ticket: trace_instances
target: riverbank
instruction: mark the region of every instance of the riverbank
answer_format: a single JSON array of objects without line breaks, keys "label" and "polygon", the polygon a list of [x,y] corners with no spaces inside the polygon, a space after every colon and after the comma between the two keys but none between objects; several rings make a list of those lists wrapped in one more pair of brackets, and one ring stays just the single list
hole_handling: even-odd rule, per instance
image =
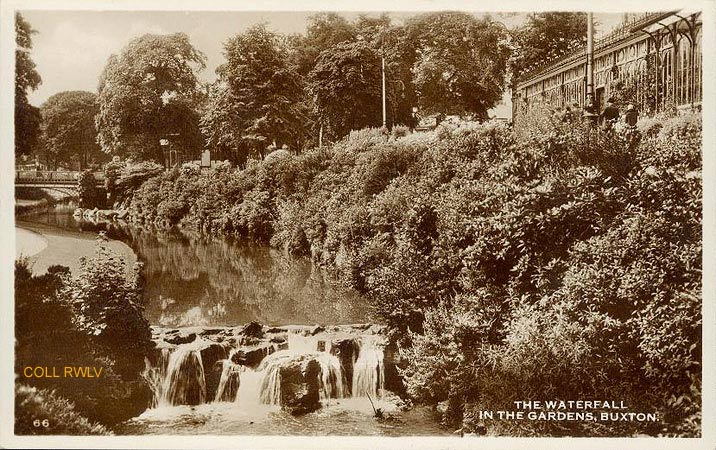
[{"label": "riverbank", "polygon": [[18,216],[46,211],[58,204],[70,204],[75,197],[67,194],[49,189],[20,187],[16,188],[15,197],[15,215]]},{"label": "riverbank", "polygon": [[[24,239],[22,243],[16,241],[16,248],[29,248],[24,254],[28,259],[32,268],[32,272],[39,275],[45,273],[51,265],[60,265],[69,267],[72,273],[76,274],[80,269],[80,258],[85,257],[90,257],[94,255],[96,248],[96,240],[97,234],[93,232],[87,232],[73,231],[27,220],[21,217],[16,219],[16,230],[25,230],[16,232],[16,240]],[[124,259],[127,272],[128,274],[137,260],[136,255],[129,246],[120,241],[110,240],[107,244],[108,248],[115,252]],[[45,242],[43,247],[40,242]],[[38,250],[33,253],[32,249]]]}]

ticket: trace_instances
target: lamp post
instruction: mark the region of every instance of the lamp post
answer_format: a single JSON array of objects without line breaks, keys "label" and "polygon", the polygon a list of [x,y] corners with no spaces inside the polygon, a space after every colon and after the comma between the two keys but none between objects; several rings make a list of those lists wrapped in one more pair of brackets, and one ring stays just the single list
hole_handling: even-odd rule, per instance
[{"label": "lamp post", "polygon": [[386,83],[385,64],[385,60],[384,51],[382,48],[381,53],[382,77],[382,124],[385,129],[387,123],[386,108]]},{"label": "lamp post", "polygon": [[585,108],[588,113],[594,113],[593,109],[594,107],[594,71],[593,58],[594,60],[593,37],[594,32],[593,27],[593,13],[589,11],[587,18],[587,50],[586,73],[587,80],[586,87],[586,93]]}]

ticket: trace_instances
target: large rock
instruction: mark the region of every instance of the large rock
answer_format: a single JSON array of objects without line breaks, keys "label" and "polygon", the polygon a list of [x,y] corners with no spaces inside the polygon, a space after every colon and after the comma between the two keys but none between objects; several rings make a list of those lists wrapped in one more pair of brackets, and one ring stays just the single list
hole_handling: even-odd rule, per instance
[{"label": "large rock", "polygon": [[196,339],[196,333],[180,334],[175,335],[171,336],[165,336],[164,340],[169,343],[177,345],[184,344],[192,342]]},{"label": "large rock", "polygon": [[221,377],[222,369],[222,365],[221,361],[227,358],[227,353],[225,348],[223,345],[216,343],[212,343],[201,349],[200,353],[204,370],[207,399],[211,399],[215,396]]},{"label": "large rock", "polygon": [[281,389],[281,405],[283,409],[294,415],[298,415],[308,413],[316,410],[320,408],[319,385],[319,378],[321,370],[319,362],[311,355],[300,355],[284,363],[280,369]]},{"label": "large rock", "polygon": [[264,334],[263,330],[263,326],[259,323],[255,321],[253,321],[248,324],[244,326],[240,333],[240,334],[244,336],[258,339],[262,338]]},{"label": "large rock", "polygon": [[384,357],[385,389],[394,392],[402,397],[406,395],[406,389],[401,375],[399,369],[403,369],[407,367],[407,362],[401,356],[395,343],[391,343],[384,348]]},{"label": "large rock", "polygon": [[243,347],[235,352],[232,358],[232,362],[242,365],[254,368],[258,366],[265,357],[272,353],[275,349],[274,345],[270,343],[263,343],[255,346]]}]

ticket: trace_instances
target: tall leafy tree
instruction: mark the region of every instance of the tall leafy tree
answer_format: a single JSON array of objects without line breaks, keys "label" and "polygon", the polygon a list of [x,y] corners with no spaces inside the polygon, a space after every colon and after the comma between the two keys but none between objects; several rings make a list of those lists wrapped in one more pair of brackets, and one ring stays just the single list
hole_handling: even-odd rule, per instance
[{"label": "tall leafy tree", "polygon": [[297,71],[305,76],[312,70],[320,53],[338,44],[346,42],[352,42],[356,40],[358,33],[355,26],[344,17],[332,12],[323,12],[308,17],[306,35],[293,35],[292,40],[292,46],[295,51],[292,55],[292,61]]},{"label": "tall leafy tree", "polygon": [[362,41],[342,43],[321,52],[315,66],[309,75],[310,90],[315,100],[316,113],[324,127],[327,137],[340,138],[352,130],[367,127],[376,127],[381,125],[382,118],[381,103],[381,62],[378,53],[369,43]]},{"label": "tall leafy tree", "polygon": [[420,15],[408,22],[410,38],[417,45],[417,57],[413,66],[414,82],[420,108],[423,114],[439,113],[486,118],[488,109],[494,106],[501,98],[505,83],[506,67],[509,52],[504,25],[493,21],[489,17],[477,18],[470,14],[459,12],[439,12]]},{"label": "tall leafy tree", "polygon": [[308,122],[302,78],[289,63],[287,45],[278,35],[266,29],[265,25],[261,24],[231,38],[225,44],[226,62],[217,69],[218,79],[211,91],[209,104],[202,118],[202,127],[208,138],[209,145],[231,151],[240,162],[252,155],[264,157],[267,147],[274,145],[278,147],[285,145],[293,149],[299,149],[305,140]]},{"label": "tall leafy tree", "polygon": [[587,14],[579,12],[544,12],[529,15],[525,24],[512,31],[512,40],[514,47],[514,53],[510,64],[513,80],[517,79],[521,74],[549,61],[562,56],[586,44],[587,32]]},{"label": "tall leafy tree", "polygon": [[87,168],[90,163],[106,160],[107,156],[102,152],[97,142],[97,134],[94,120],[98,112],[97,97],[94,93],[83,91],[66,91],[51,96],[40,108],[42,118],[41,131],[41,151],[46,160],[53,166],[63,163],[76,165],[79,170]]},{"label": "tall leafy tree", "polygon": [[205,96],[196,74],[205,67],[205,56],[192,46],[187,35],[182,32],[168,35],[147,34],[133,40],[117,55],[111,56],[100,78],[98,99],[99,111],[96,120],[99,144],[106,153],[146,160],[163,161],[160,140],[165,139],[176,149],[190,155],[196,154],[202,146],[202,138],[199,128],[199,115],[196,110]]},{"label": "tall leafy tree", "polygon": [[15,58],[16,62],[15,81],[15,154],[19,156],[31,153],[37,143],[40,123],[40,113],[38,108],[30,104],[27,98],[28,92],[37,89],[42,80],[30,55],[32,47],[32,34],[36,32],[20,13],[16,13],[15,18],[16,44]]}]

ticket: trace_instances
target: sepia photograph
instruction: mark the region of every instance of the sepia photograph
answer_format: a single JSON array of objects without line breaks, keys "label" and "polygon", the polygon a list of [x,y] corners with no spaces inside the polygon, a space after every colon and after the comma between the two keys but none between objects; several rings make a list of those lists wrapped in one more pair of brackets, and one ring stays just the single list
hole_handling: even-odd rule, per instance
[{"label": "sepia photograph", "polygon": [[[7,272],[1,351],[13,362],[1,379],[9,398],[3,437],[95,436],[94,449],[109,437],[145,436],[133,446],[160,445],[162,437],[372,437],[374,449],[394,438],[442,438],[440,447],[482,448],[483,438],[652,438],[711,438],[713,405],[705,406],[704,359],[713,360],[712,317],[704,314],[704,130],[715,128],[703,108],[714,79],[704,75],[704,27],[713,38],[713,3],[691,1],[679,7],[599,11],[584,2],[578,8],[478,11],[457,7],[344,9],[294,7],[220,11],[195,1],[191,10],[165,4],[144,10],[109,1],[70,10],[27,1],[3,6],[3,62],[3,75],[14,84],[14,98],[3,111],[3,190],[14,203],[0,203],[8,219]],[[202,444],[178,439],[172,448]]]}]

